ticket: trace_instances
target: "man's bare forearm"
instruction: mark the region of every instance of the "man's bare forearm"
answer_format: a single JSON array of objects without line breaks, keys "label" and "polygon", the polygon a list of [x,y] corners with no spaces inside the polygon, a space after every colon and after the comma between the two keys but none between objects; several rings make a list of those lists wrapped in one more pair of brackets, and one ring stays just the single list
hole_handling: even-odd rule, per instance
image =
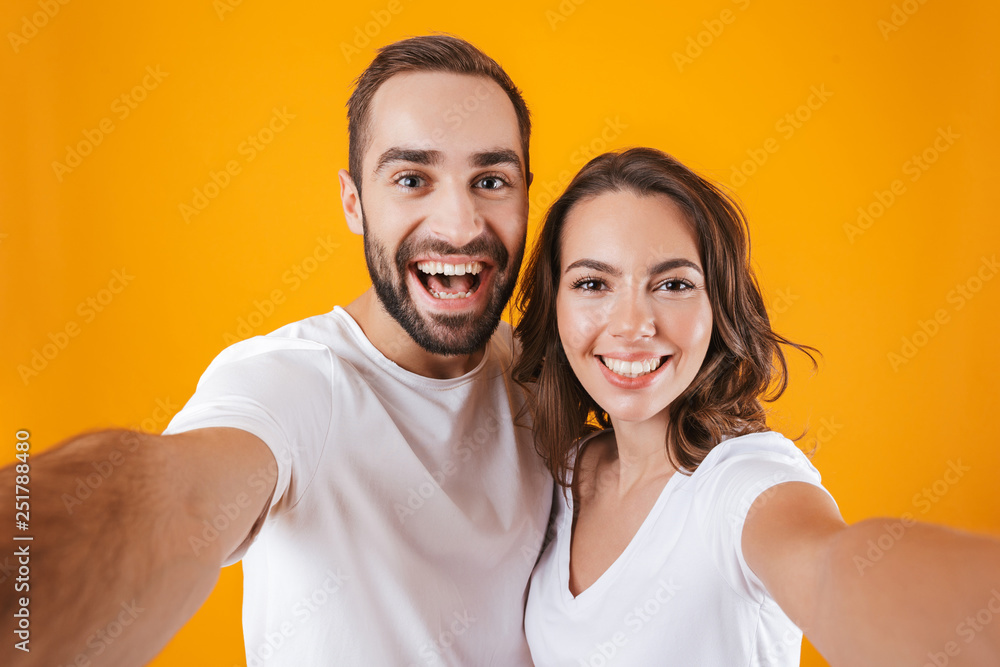
[{"label": "man's bare forearm", "polygon": [[[163,445],[163,438],[124,431],[105,431],[80,436],[31,459],[31,498],[30,589],[14,595],[7,591],[0,597],[0,611],[8,628],[21,596],[27,597],[32,630],[30,653],[15,649],[12,629],[7,629],[0,653],[0,663],[22,665],[140,665],[150,661],[209,595],[218,577],[221,557],[217,548],[200,551],[189,548],[189,538],[199,527],[198,508],[194,506],[182,469],[170,464],[174,455]],[[0,517],[7,544],[14,525],[13,503],[4,502]],[[0,470],[0,487],[12,499],[16,472],[10,467]]]}]

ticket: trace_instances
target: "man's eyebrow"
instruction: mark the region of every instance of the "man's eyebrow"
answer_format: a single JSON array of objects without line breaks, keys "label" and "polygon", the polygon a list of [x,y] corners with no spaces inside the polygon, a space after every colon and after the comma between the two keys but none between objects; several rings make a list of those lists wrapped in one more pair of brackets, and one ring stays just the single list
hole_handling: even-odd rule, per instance
[{"label": "man's eyebrow", "polygon": [[443,160],[443,155],[442,151],[422,149],[409,149],[397,147],[393,147],[388,149],[379,156],[375,166],[374,173],[378,173],[390,164],[398,162],[404,162],[423,165],[433,165],[439,163]]},{"label": "man's eyebrow", "polygon": [[[586,268],[608,274],[615,277],[620,277],[622,274],[620,270],[609,264],[597,260],[589,259],[581,259],[574,262],[567,267],[564,273],[576,268]],[[666,260],[652,267],[648,275],[655,275],[681,267],[689,267],[699,272],[699,274],[704,275],[700,267],[689,260],[681,258]]]},{"label": "man's eyebrow", "polygon": [[514,150],[508,149],[497,149],[475,153],[470,158],[470,165],[475,168],[483,168],[495,166],[506,165],[515,167],[520,171],[522,167],[522,163],[518,155]]}]

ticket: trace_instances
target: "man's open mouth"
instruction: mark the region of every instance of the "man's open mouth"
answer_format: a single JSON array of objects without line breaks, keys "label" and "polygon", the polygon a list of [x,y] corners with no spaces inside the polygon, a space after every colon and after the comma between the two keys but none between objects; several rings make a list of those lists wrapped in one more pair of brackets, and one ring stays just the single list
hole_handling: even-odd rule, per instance
[{"label": "man's open mouth", "polygon": [[481,283],[480,274],[484,268],[484,263],[477,261],[460,263],[437,261],[421,261],[416,263],[416,269],[414,273],[429,294],[438,299],[460,299],[467,298],[475,294]]}]

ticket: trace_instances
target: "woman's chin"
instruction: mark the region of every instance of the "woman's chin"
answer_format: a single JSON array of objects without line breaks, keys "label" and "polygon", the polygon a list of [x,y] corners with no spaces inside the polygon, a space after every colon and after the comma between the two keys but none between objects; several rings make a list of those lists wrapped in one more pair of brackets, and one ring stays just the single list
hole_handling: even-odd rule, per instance
[{"label": "woman's chin", "polygon": [[612,409],[603,408],[608,415],[614,428],[627,427],[632,427],[654,421],[665,424],[667,407],[643,405],[610,406]]}]

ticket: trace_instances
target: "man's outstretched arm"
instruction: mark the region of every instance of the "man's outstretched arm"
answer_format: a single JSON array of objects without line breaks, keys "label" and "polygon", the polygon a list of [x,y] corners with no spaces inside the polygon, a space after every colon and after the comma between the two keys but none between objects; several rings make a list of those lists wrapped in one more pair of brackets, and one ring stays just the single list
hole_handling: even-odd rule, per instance
[{"label": "man's outstretched arm", "polygon": [[[269,448],[259,438],[236,428],[206,428],[163,437],[124,431],[104,431],[79,436],[30,459],[30,542],[13,542],[15,471],[13,465],[0,470],[0,535],[5,536],[4,552],[29,545],[30,590],[15,592],[16,563],[0,597],[4,631],[0,646],[0,664],[53,667],[59,665],[142,665],[151,660],[205,601],[217,581],[222,562],[240,545],[268,504],[277,480],[277,466]],[[27,597],[30,616],[30,653],[17,649],[11,625],[21,597]]]}]

